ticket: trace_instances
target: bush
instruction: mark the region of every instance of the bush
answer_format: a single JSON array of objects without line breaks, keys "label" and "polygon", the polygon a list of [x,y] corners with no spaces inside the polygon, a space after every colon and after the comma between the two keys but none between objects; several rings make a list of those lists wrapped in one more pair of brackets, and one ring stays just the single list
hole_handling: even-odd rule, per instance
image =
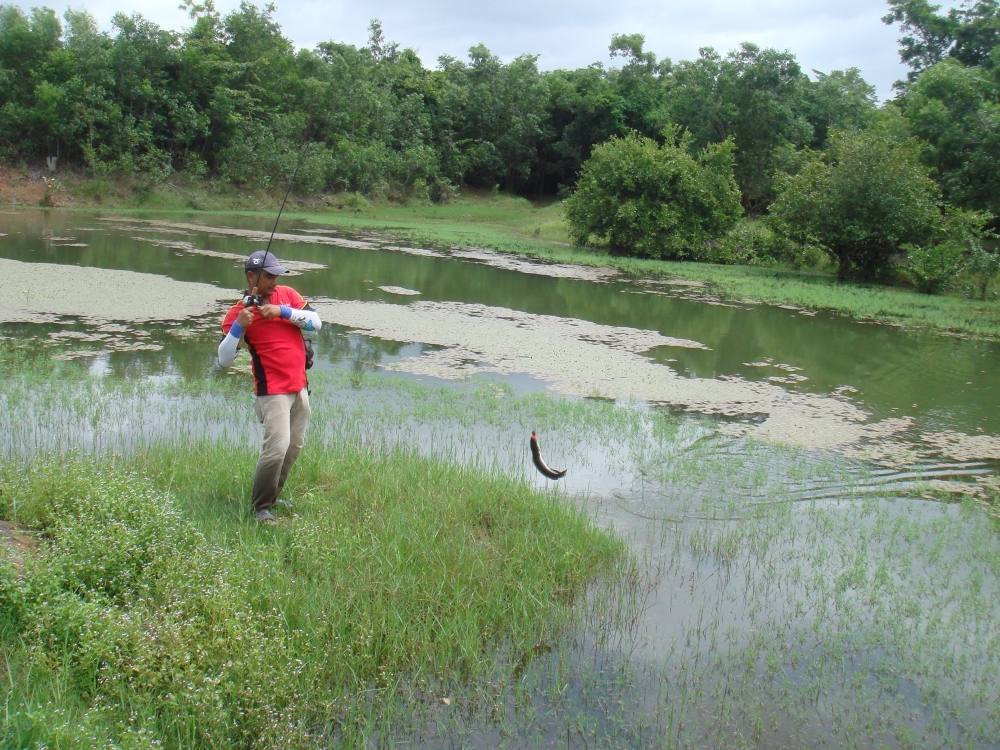
[{"label": "bush", "polygon": [[967,272],[970,278],[970,283],[968,296],[986,300],[992,289],[994,298],[998,295],[997,290],[1000,286],[1000,251],[987,249],[982,243],[978,243],[972,250],[967,267]]},{"label": "bush", "polygon": [[565,204],[571,235],[577,245],[584,245],[592,235],[607,241],[613,252],[643,257],[669,259],[699,257],[706,252],[707,243],[733,226],[741,213],[739,190],[733,175],[734,147],[731,141],[711,145],[693,157],[689,151],[692,140],[677,127],[663,130],[665,141],[661,146],[651,139],[635,134],[612,139],[596,147],[584,166],[576,190]]},{"label": "bush", "polygon": [[361,194],[356,192],[337,193],[332,204],[338,209],[350,211],[357,213],[365,212],[371,208],[371,202]]},{"label": "bush", "polygon": [[111,181],[105,177],[95,177],[81,182],[76,186],[75,191],[77,194],[84,198],[97,203],[101,203],[112,194],[113,188]]},{"label": "bush", "polygon": [[[987,280],[996,273],[997,265],[991,264],[990,259],[998,257],[983,248],[983,239],[993,235],[985,228],[991,217],[988,213],[947,208],[941,226],[927,245],[907,245],[908,254],[903,271],[919,290],[929,294],[937,293],[958,281],[961,276],[968,271]],[[981,297],[985,297],[985,286],[983,284]]]},{"label": "bush", "polygon": [[49,563],[59,574],[63,589],[76,592],[85,590],[116,600],[135,594],[144,583],[156,578],[160,566],[170,566],[196,545],[200,536],[181,516],[172,499],[155,490],[141,477],[122,471],[108,471],[74,459],[65,459],[52,463],[40,463],[10,483],[4,514],[28,526],[40,529],[52,538]]},{"label": "bush", "polygon": [[803,265],[805,258],[805,250],[771,227],[766,220],[745,218],[737,222],[735,226],[714,244],[703,259],[714,263],[748,265],[766,265],[776,263],[786,263],[796,266]]},{"label": "bush", "polygon": [[942,220],[937,204],[939,190],[919,161],[920,144],[901,135],[899,126],[890,119],[885,124],[862,131],[834,131],[828,151],[814,155],[798,174],[779,176],[777,197],[771,208],[770,217],[786,236],[803,245],[819,243],[838,264],[840,278],[857,277],[866,280],[890,277],[894,269],[893,258],[905,244],[924,241]]}]

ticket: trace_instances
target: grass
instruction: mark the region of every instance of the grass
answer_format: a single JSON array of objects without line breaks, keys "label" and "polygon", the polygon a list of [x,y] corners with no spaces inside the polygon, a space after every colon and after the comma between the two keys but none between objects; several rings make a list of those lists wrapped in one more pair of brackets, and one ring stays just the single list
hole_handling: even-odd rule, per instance
[{"label": "grass", "polygon": [[[0,745],[10,747],[86,748],[97,747],[308,747],[361,744],[389,728],[407,725],[393,698],[403,690],[418,704],[440,700],[446,687],[478,685],[506,659],[516,664],[530,657],[537,643],[556,638],[570,606],[595,576],[622,556],[622,546],[573,509],[538,494],[523,481],[406,451],[317,439],[300,459],[293,475],[294,514],[274,529],[251,523],[246,505],[255,452],[246,440],[198,438],[198,432],[223,415],[184,389],[163,392],[133,383],[100,383],[73,366],[6,354],[5,427],[14,414],[32,413],[45,421],[54,441],[42,451],[30,426],[12,430],[29,455],[8,455],[0,469],[0,516],[36,531],[43,547],[27,560],[22,576],[0,561],[0,639],[4,644],[6,701]],[[126,422],[147,421],[156,433],[144,440],[115,442]],[[177,399],[205,421],[154,421],[153,412],[171,412]],[[209,398],[229,398],[228,415],[235,413],[230,380],[204,382]],[[58,386],[60,399],[46,398]]]},{"label": "grass", "polygon": [[[21,580],[8,568],[1,573],[8,694],[4,746],[93,747],[117,741],[128,745],[137,730],[172,747],[311,746],[372,733],[366,708],[374,696],[391,696],[401,683],[433,685],[457,674],[471,680],[492,666],[498,648],[528,654],[596,571],[620,553],[620,547],[591,528],[581,516],[542,499],[517,482],[481,476],[431,460],[398,454],[379,456],[363,450],[313,451],[297,470],[296,515],[273,530],[246,521],[244,476],[254,457],[248,452],[206,443],[182,449],[159,446],[125,461],[63,457],[5,470],[3,516],[39,532],[45,552],[28,562]],[[90,735],[72,738],[73,726],[87,727]]]}]

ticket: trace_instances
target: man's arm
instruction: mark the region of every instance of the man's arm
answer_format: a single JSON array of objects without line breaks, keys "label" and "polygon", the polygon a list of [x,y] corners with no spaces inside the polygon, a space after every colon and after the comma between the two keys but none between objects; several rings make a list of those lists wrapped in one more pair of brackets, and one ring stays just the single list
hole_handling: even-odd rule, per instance
[{"label": "man's arm", "polygon": [[295,309],[288,305],[281,305],[281,317],[287,320],[301,329],[306,332],[316,332],[321,329],[322,323],[318,314],[310,305],[306,304],[302,309]]},{"label": "man's arm", "polygon": [[251,308],[244,308],[239,314],[227,333],[220,343],[218,349],[218,364],[222,367],[227,367],[234,361],[242,338],[246,328],[252,323],[253,315]]}]

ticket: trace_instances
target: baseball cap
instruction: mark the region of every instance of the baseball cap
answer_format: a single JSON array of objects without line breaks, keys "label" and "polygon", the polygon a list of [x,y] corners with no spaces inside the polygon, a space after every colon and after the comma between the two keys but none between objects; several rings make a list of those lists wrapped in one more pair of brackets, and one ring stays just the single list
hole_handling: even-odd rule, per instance
[{"label": "baseball cap", "polygon": [[280,275],[288,272],[279,262],[277,257],[269,251],[255,251],[249,255],[245,263],[245,271],[263,271],[275,275]]}]

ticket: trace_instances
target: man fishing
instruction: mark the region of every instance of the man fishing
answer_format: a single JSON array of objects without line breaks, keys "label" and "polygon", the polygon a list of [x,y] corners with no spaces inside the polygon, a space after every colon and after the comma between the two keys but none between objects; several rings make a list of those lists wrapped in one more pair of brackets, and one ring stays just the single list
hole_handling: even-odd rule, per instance
[{"label": "man fishing", "polygon": [[264,428],[263,441],[255,472],[252,493],[252,511],[257,521],[269,525],[278,522],[272,512],[290,471],[303,445],[310,414],[307,375],[307,344],[302,333],[319,331],[322,325],[319,316],[295,289],[277,283],[278,277],[287,272],[274,255],[267,250],[253,252],[244,263],[248,293],[226,313],[221,325],[224,336],[218,348],[218,363],[225,368],[232,363],[241,343],[245,343],[251,356],[255,395],[255,411]]}]

